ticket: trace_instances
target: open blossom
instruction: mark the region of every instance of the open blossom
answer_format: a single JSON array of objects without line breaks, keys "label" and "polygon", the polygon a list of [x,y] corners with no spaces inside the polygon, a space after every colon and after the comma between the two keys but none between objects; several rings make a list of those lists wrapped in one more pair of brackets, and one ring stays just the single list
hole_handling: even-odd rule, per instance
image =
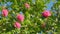
[{"label": "open blossom", "polygon": [[24,15],[22,14],[18,14],[17,17],[18,20],[22,22],[24,21]]},{"label": "open blossom", "polygon": [[25,7],[28,8],[30,8],[30,5],[27,3],[25,3]]},{"label": "open blossom", "polygon": [[18,22],[15,22],[14,25],[15,28],[20,28],[21,26],[22,25]]},{"label": "open blossom", "polygon": [[8,10],[7,9],[3,9],[2,11],[2,15],[5,17],[8,16]]},{"label": "open blossom", "polygon": [[45,10],[42,14],[42,16],[47,18],[47,17],[51,16],[51,12],[49,10]]}]

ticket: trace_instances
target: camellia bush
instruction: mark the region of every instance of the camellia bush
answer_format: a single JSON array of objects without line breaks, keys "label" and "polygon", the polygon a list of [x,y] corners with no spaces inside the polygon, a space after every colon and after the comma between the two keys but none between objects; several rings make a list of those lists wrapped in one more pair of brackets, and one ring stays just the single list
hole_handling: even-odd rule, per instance
[{"label": "camellia bush", "polygon": [[[60,19],[59,9],[60,9],[59,3],[60,4],[60,1],[57,1],[57,3],[54,4],[52,7],[52,8],[51,8],[52,10],[46,10],[47,7],[46,4],[50,2],[50,0],[0,0],[0,34],[60,34],[60,25],[59,24],[60,24],[60,21],[59,20]],[[53,0],[55,2],[54,0]],[[59,19],[58,18],[59,18]]]}]

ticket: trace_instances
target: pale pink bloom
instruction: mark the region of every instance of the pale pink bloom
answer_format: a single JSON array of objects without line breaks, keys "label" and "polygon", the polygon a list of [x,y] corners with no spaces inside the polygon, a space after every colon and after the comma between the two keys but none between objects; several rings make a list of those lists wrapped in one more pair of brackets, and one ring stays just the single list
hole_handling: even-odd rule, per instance
[{"label": "pale pink bloom", "polygon": [[2,11],[2,15],[5,17],[8,16],[8,10],[7,9],[3,9]]},{"label": "pale pink bloom", "polygon": [[43,17],[47,17],[51,16],[51,12],[49,10],[45,10],[42,14]]},{"label": "pale pink bloom", "polygon": [[28,8],[30,8],[30,5],[27,3],[25,3],[25,7]]},{"label": "pale pink bloom", "polygon": [[22,22],[24,21],[24,15],[22,14],[18,14],[17,17],[18,20]]},{"label": "pale pink bloom", "polygon": [[21,26],[22,25],[18,22],[15,22],[14,25],[15,28],[20,28]]}]

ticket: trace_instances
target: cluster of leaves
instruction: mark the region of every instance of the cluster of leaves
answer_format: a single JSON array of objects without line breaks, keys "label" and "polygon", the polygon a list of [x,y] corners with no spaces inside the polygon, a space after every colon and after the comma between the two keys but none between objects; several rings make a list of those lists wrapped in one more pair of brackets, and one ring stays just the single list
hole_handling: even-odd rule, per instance
[{"label": "cluster of leaves", "polygon": [[[42,13],[44,11],[44,9],[46,7],[45,4],[49,2],[49,0],[48,1],[44,1],[44,0],[34,0],[34,2],[32,2],[32,0],[5,0],[5,1],[4,0],[0,0],[0,3],[2,3],[0,4],[1,6],[0,6],[0,12],[2,12],[2,10],[4,6],[6,8],[9,10],[9,13],[7,17],[4,17],[0,14],[0,34],[37,34],[37,33],[40,33],[42,30],[43,34],[48,34],[48,32],[52,33],[52,34],[57,34],[58,31],[60,32],[59,30],[60,29],[59,26],[58,26],[59,24],[57,24],[58,20],[57,16],[55,15],[55,12],[53,12],[51,11],[52,14],[51,17],[46,18],[42,17]],[[13,24],[15,21],[17,21],[16,16],[19,13],[22,12],[24,14],[25,17],[25,19],[23,23],[21,23],[21,28],[19,29],[14,28]],[[29,9],[25,8],[25,5],[23,4],[28,3],[30,5],[30,8]],[[46,23],[46,25],[45,28],[43,28],[41,27],[42,24]],[[2,5],[1,4],[2,4]],[[58,34],[59,34],[59,33]]]}]

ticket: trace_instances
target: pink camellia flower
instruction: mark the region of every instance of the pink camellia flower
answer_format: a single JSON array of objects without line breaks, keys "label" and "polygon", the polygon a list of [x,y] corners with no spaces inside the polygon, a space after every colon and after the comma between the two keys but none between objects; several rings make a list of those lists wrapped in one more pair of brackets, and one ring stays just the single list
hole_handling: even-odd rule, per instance
[{"label": "pink camellia flower", "polygon": [[21,26],[22,25],[18,22],[15,22],[14,25],[15,28],[20,28]]},{"label": "pink camellia flower", "polygon": [[25,3],[25,7],[28,8],[30,8],[30,5],[27,3]]},{"label": "pink camellia flower", "polygon": [[42,14],[42,16],[47,18],[47,17],[51,16],[51,12],[49,10],[45,10]]},{"label": "pink camellia flower", "polygon": [[3,9],[2,11],[2,15],[6,17],[7,15],[8,17],[8,10],[7,9]]},{"label": "pink camellia flower", "polygon": [[22,14],[18,14],[17,17],[18,20],[22,22],[24,21],[24,15]]}]

